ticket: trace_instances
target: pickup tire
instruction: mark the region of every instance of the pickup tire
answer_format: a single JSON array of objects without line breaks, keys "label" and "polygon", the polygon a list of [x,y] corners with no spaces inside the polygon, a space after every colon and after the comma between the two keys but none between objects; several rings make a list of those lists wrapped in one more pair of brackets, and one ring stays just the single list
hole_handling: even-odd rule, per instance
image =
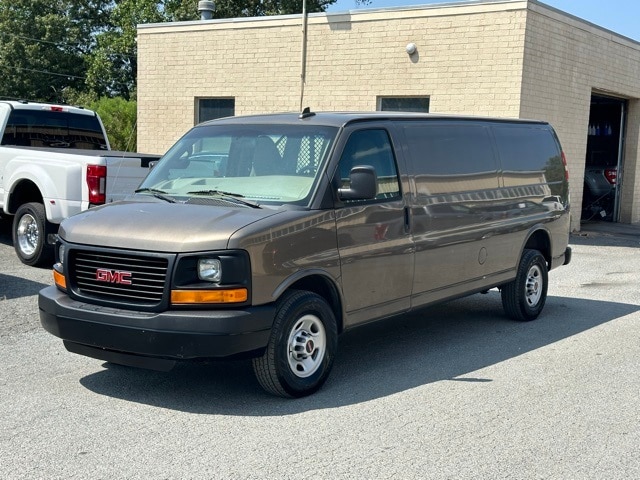
[{"label": "pickup tire", "polygon": [[52,245],[48,245],[46,241],[47,235],[51,230],[51,225],[46,219],[45,209],[43,204],[34,202],[21,205],[18,209],[14,218],[13,223],[12,233],[14,248],[21,262],[30,266],[40,266],[53,263],[54,253],[54,249]]},{"label": "pickup tire", "polygon": [[278,302],[275,318],[269,342],[263,356],[253,359],[254,372],[258,381],[265,391],[278,396],[287,397],[302,397],[313,393],[321,387],[329,375],[337,349],[337,328],[334,313],[325,300],[317,294],[306,291],[291,291]]},{"label": "pickup tire", "polygon": [[519,263],[515,280],[503,286],[501,290],[501,296],[503,307],[507,315],[516,321],[528,321],[535,320],[541,312],[546,302],[548,283],[548,272],[546,260],[538,250],[525,249]]}]

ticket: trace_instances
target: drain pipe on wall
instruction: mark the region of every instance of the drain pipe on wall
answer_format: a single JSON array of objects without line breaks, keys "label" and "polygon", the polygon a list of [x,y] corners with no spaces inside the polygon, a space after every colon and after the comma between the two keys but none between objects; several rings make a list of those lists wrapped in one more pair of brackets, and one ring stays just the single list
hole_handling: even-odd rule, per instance
[{"label": "drain pipe on wall", "polygon": [[302,33],[301,66],[301,77],[300,96],[300,100],[299,111],[302,112],[303,110],[304,95],[304,91],[306,79],[306,71],[307,49],[307,16],[306,0],[303,0],[302,21]]}]

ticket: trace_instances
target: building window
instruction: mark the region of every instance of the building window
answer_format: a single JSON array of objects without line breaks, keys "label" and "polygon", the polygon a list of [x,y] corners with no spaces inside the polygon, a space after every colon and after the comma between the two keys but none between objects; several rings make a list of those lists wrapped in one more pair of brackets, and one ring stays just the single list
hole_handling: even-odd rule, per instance
[{"label": "building window", "polygon": [[414,112],[429,113],[429,97],[378,97],[378,111],[391,111]]},{"label": "building window", "polygon": [[234,116],[235,112],[235,98],[201,98],[196,99],[197,109],[197,114],[196,123],[203,122],[209,120],[231,116]]}]

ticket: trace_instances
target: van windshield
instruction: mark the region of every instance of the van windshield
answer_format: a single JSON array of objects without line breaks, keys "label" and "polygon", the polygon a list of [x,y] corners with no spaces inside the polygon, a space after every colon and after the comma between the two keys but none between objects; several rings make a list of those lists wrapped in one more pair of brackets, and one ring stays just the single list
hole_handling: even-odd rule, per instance
[{"label": "van windshield", "polygon": [[189,197],[194,195],[223,194],[245,199],[261,204],[307,203],[322,167],[337,134],[337,128],[305,125],[233,125],[203,125],[194,128],[176,143],[163,157],[141,185],[139,191],[155,192],[178,197]]}]

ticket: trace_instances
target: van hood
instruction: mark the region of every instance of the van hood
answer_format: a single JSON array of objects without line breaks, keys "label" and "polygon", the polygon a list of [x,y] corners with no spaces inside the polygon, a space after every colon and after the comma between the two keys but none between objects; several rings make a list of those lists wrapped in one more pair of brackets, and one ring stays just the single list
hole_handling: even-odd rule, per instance
[{"label": "van hood", "polygon": [[262,219],[276,215],[283,211],[263,208],[226,207],[177,203],[172,204],[150,202],[124,201],[90,209],[63,221],[59,230],[60,237],[70,243],[161,252],[179,253],[222,249],[226,249],[231,235],[240,229]]}]

